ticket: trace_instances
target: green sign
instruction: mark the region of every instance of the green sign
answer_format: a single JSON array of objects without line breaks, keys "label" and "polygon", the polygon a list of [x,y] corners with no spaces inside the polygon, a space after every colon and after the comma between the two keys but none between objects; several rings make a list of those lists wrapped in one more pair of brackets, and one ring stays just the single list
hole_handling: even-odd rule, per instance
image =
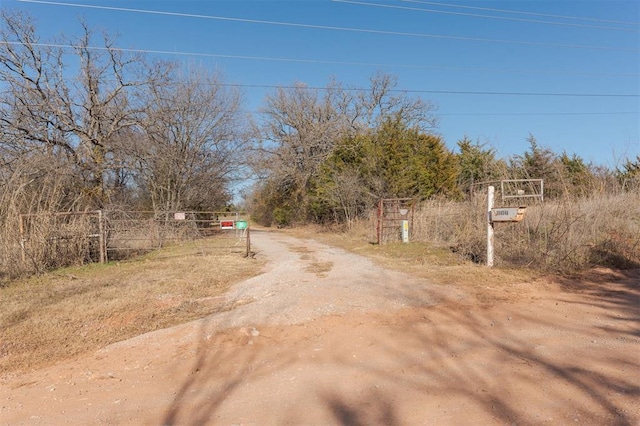
[{"label": "green sign", "polygon": [[248,226],[248,222],[243,220],[241,220],[235,222],[235,228],[241,230],[243,230],[247,228]]}]

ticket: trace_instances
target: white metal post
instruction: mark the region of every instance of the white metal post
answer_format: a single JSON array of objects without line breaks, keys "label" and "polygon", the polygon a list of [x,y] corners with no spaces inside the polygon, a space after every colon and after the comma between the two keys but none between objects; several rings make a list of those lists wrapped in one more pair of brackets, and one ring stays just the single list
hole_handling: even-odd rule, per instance
[{"label": "white metal post", "polygon": [[487,203],[487,267],[493,267],[494,261],[494,229],[493,224],[491,220],[491,210],[493,209],[494,199],[494,194],[495,190],[494,186],[488,186]]},{"label": "white metal post", "polygon": [[99,262],[104,263],[108,261],[106,246],[106,242],[104,222],[103,211],[98,209],[98,222],[99,232],[98,236],[99,242]]},{"label": "white metal post", "polygon": [[404,243],[408,243],[409,241],[409,221],[407,220],[403,220],[401,221],[402,229],[402,242]]}]

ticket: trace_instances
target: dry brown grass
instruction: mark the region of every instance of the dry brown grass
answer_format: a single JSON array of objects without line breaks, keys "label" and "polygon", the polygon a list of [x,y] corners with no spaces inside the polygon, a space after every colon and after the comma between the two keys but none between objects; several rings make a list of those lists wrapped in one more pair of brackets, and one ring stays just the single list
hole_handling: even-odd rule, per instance
[{"label": "dry brown grass", "polygon": [[[0,374],[34,368],[79,354],[155,329],[167,327],[207,315],[226,308],[219,297],[231,284],[256,273],[262,265],[254,260],[220,250],[213,238],[162,249],[135,261],[63,269],[0,287],[0,326],[3,332],[0,338]],[[491,303],[510,292],[526,291],[526,284],[539,279],[551,271],[569,272],[596,265],[616,267],[638,267],[640,263],[640,204],[636,193],[627,193],[551,203],[530,207],[523,223],[502,225],[496,229],[498,267],[490,269],[479,263],[484,253],[485,225],[482,202],[462,207],[452,203],[423,206],[416,214],[416,227],[412,243],[373,244],[375,233],[374,223],[365,221],[354,224],[348,233],[317,227],[299,228],[283,231],[299,237],[310,237],[371,258],[387,267],[409,272],[435,283],[463,286],[478,296],[481,303]],[[321,276],[333,265],[318,263],[304,247],[292,247],[308,258],[309,267]],[[502,288],[492,296],[490,288]],[[228,245],[228,240],[216,243]],[[221,266],[211,269],[211,263]]]},{"label": "dry brown grass", "polygon": [[234,283],[258,273],[262,266],[259,261],[216,247],[222,243],[213,238],[166,248],[135,260],[102,265],[98,264],[62,269],[36,277],[13,282],[0,289],[0,326],[2,333],[0,340],[0,375],[41,367],[147,332],[179,324],[229,308],[220,296]]},{"label": "dry brown grass", "polygon": [[424,203],[416,209],[411,244],[395,243],[375,244],[375,221],[360,221],[346,233],[319,227],[308,227],[287,231],[301,237],[312,237],[372,258],[384,266],[408,272],[436,283],[462,286],[473,293],[481,303],[491,304],[507,295],[527,291],[528,284],[535,282],[537,286],[546,285],[549,275],[578,273],[594,267],[606,267],[615,269],[640,268],[640,194],[632,192],[615,194],[596,194],[578,199],[563,199],[529,206],[525,220],[519,223],[495,224],[496,268],[487,268],[484,264],[486,260],[486,199],[480,198],[462,203],[438,201]]},{"label": "dry brown grass", "polygon": [[[495,225],[495,266],[507,268],[526,268],[549,273],[571,273],[597,266],[616,268],[640,268],[640,192],[627,192],[615,194],[595,193],[587,197],[558,199],[529,205],[524,220],[519,223],[503,223]],[[486,263],[486,198],[480,196],[467,202],[435,201],[421,204],[416,210],[411,240],[435,247],[440,247],[479,264]]]},{"label": "dry brown grass", "polygon": [[616,269],[640,268],[640,192],[629,191],[610,194],[597,192],[585,197],[547,201],[530,205],[523,222],[495,224],[495,269],[486,268],[486,198],[481,195],[465,202],[443,201],[438,200],[422,203],[416,208],[411,238],[412,242],[408,244],[396,243],[376,244],[375,213],[371,220],[357,222],[347,231],[317,226],[292,229],[285,231],[301,237],[313,237],[375,259],[384,266],[404,270],[445,284],[452,283],[474,286],[506,281],[527,282],[547,274],[570,274],[583,271],[593,267],[606,267]]},{"label": "dry brown grass", "polygon": [[[506,285],[514,292],[523,291],[523,287],[537,280],[541,286],[545,284],[545,276],[539,271],[527,268],[490,268],[477,264],[454,253],[448,247],[420,242],[413,242],[405,244],[399,242],[379,245],[373,243],[375,234],[371,222],[356,222],[349,232],[342,232],[317,226],[309,226],[284,230],[289,234],[302,238],[312,238],[370,258],[384,267],[406,272],[436,284],[460,286],[475,295],[479,302],[489,304],[496,302],[499,298],[504,297]],[[490,290],[493,286],[500,289],[500,297]]]},{"label": "dry brown grass", "polygon": [[597,266],[623,269],[640,268],[640,193],[624,193],[615,195],[601,194],[573,200],[565,199],[547,202],[529,207],[523,223],[496,226],[496,248],[501,264],[523,266],[550,272],[571,273]]}]

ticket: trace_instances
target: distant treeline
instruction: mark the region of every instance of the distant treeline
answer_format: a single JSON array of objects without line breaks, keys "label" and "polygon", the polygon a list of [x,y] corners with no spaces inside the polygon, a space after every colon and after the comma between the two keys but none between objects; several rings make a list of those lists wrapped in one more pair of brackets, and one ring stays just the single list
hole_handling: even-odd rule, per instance
[{"label": "distant treeline", "polygon": [[640,156],[612,170],[585,163],[578,155],[551,152],[529,135],[529,151],[505,160],[497,158],[495,150],[468,138],[459,141],[454,153],[437,134],[437,110],[432,103],[397,90],[394,76],[374,73],[367,88],[354,89],[332,79],[323,89],[312,89],[299,82],[268,94],[257,119],[245,112],[242,93],[219,73],[192,66],[186,72],[178,63],[154,60],[142,54],[118,50],[116,40],[108,34],[96,34],[82,22],[77,35],[63,35],[53,40],[41,40],[35,20],[23,13],[1,10],[0,19],[0,230],[5,247],[0,249],[0,263],[5,271],[13,261],[8,247],[16,247],[16,218],[21,214],[102,209],[172,211],[226,209],[234,200],[233,189],[253,183],[245,192],[245,206],[260,223],[285,225],[298,222],[347,223],[366,215],[379,197],[411,197],[422,201],[438,197],[459,200],[473,192],[479,182],[508,178],[543,178],[547,197],[570,196],[637,188],[640,171]]}]

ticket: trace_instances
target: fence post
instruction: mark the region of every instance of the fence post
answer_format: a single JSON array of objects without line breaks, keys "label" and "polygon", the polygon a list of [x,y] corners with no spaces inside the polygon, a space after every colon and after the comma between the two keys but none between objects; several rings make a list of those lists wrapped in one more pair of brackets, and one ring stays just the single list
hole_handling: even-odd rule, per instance
[{"label": "fence post", "polygon": [[246,229],[246,257],[249,257],[251,252],[250,233],[250,225],[248,225]]},{"label": "fence post", "polygon": [[101,264],[107,262],[106,244],[105,231],[103,214],[102,210],[97,210],[98,216],[99,238],[99,261]]},{"label": "fence post", "polygon": [[491,220],[491,210],[493,209],[494,199],[494,194],[495,190],[494,186],[488,186],[487,203],[487,214],[486,218],[487,222],[487,267],[493,267],[494,263],[494,228],[493,224]]},{"label": "fence post", "polygon": [[382,234],[383,208],[383,199],[380,199],[378,204],[377,213],[377,225],[376,229],[377,237],[377,243],[379,246],[382,242]]}]

